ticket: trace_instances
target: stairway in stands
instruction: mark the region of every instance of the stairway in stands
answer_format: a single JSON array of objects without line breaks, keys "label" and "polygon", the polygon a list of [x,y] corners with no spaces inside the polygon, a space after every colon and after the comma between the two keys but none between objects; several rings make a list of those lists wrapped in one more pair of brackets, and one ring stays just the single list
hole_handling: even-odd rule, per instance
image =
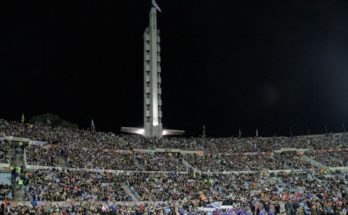
[{"label": "stairway in stands", "polygon": [[[25,166],[25,160],[24,149],[23,151],[18,148],[13,148],[12,151],[13,149],[11,164],[12,165],[20,167]],[[24,201],[25,199],[25,186],[20,187],[15,183],[17,182],[12,182],[12,186],[14,191],[13,196],[15,201]]]},{"label": "stairway in stands", "polygon": [[132,201],[140,201],[140,196],[135,193],[137,192],[133,192],[131,188],[126,184],[125,183],[121,185],[124,190],[132,199]]},{"label": "stairway in stands", "polygon": [[182,157],[182,163],[186,168],[187,171],[191,170],[196,173],[201,173],[201,172],[198,168],[194,167],[188,162],[184,159]]},{"label": "stairway in stands", "polygon": [[302,160],[310,163],[314,166],[318,168],[327,169],[328,167],[317,161],[307,156],[302,156],[301,159]]}]

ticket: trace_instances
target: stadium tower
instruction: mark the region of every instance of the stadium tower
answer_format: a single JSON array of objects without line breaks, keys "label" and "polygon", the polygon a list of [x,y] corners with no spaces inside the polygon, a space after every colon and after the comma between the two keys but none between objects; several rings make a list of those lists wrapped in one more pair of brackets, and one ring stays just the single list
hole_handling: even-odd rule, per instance
[{"label": "stadium tower", "polygon": [[185,131],[177,130],[171,130],[163,129],[162,122],[162,102],[161,97],[162,93],[161,86],[161,68],[160,64],[161,60],[160,50],[160,32],[157,27],[157,11],[160,11],[160,9],[154,0],[152,2],[152,7],[150,13],[150,22],[149,27],[145,28],[144,39],[144,128],[140,128],[122,127],[120,131],[128,133],[139,134],[148,137],[155,137],[159,138],[165,135],[182,135]]}]

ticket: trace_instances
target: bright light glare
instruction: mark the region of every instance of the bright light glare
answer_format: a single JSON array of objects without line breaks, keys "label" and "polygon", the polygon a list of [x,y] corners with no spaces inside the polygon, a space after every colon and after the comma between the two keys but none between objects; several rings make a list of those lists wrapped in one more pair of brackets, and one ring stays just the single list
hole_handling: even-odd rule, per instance
[{"label": "bright light glare", "polygon": [[145,134],[145,129],[139,129],[135,131],[136,134],[143,135]]}]

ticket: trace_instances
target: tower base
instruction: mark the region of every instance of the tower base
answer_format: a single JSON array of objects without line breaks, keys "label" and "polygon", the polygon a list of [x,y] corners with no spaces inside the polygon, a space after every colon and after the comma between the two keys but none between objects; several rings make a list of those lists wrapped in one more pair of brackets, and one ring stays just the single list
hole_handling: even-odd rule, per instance
[{"label": "tower base", "polygon": [[[144,128],[126,127],[122,127],[121,130],[121,132],[133,134],[137,134],[140,135],[145,136],[146,133]],[[175,136],[182,135],[186,132],[182,130],[164,129],[163,129],[161,137],[162,136]]]}]

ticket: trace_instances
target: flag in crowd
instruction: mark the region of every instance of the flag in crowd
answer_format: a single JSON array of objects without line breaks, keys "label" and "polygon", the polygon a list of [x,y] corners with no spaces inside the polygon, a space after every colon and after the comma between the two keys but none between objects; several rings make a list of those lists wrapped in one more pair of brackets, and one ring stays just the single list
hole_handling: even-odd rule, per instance
[{"label": "flag in crowd", "polygon": [[91,131],[94,132],[95,132],[96,129],[95,128],[94,120],[92,118],[91,120]]},{"label": "flag in crowd", "polygon": [[206,137],[206,130],[205,125],[203,125],[202,136],[202,137]]},{"label": "flag in crowd", "polygon": [[25,117],[23,112],[21,118],[21,123],[23,123],[24,125],[25,121]]}]

